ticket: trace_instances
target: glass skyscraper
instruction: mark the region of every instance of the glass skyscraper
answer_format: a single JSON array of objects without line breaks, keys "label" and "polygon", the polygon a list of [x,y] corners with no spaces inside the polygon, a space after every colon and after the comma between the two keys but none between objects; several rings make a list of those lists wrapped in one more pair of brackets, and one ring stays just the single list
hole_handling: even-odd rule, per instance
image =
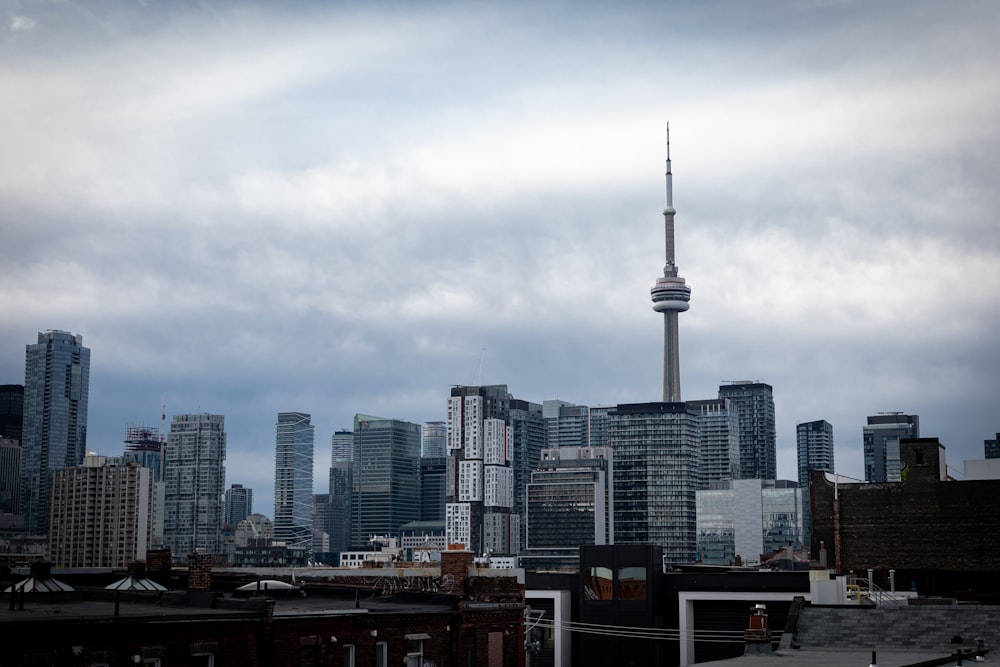
[{"label": "glass skyscraper", "polygon": [[398,536],[401,525],[419,520],[421,508],[419,504],[421,425],[404,421],[359,414],[354,417],[354,441],[352,485],[352,542],[355,547],[366,547],[373,536]]},{"label": "glass skyscraper", "polygon": [[694,561],[696,548],[696,485],[699,478],[699,424],[697,411],[684,403],[620,404],[609,416],[609,444],[614,456],[614,539],[616,544],[654,544],[663,547],[665,563],[689,563]]},{"label": "glass skyscraper", "polygon": [[26,355],[22,434],[21,508],[25,518],[25,529],[29,534],[42,535],[48,533],[51,475],[53,471],[82,464],[86,448],[90,350],[82,345],[82,336],[56,330],[38,333],[38,344],[26,345]]},{"label": "glass skyscraper", "polygon": [[776,435],[775,410],[772,387],[766,383],[751,381],[737,381],[719,387],[719,399],[729,399],[733,410],[737,411],[739,422],[739,462],[738,479],[774,479],[777,473],[776,462]]},{"label": "glass skyscraper", "polygon": [[274,532],[276,541],[284,542],[287,546],[312,549],[312,518],[314,427],[310,424],[311,415],[298,412],[284,412],[278,414],[275,443]]},{"label": "glass skyscraper", "polygon": [[833,426],[825,420],[797,423],[797,446],[798,480],[799,486],[805,490],[809,489],[809,470],[834,471],[834,453]]}]

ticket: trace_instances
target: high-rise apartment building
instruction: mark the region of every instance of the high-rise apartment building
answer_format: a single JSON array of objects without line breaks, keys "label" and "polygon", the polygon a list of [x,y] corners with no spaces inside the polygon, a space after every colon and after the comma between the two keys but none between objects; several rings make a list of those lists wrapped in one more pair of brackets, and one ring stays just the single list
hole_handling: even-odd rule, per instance
[{"label": "high-rise apartment building", "polygon": [[204,553],[215,554],[222,552],[221,532],[223,515],[222,498],[224,489],[226,446],[224,416],[209,414],[183,414],[173,416],[167,438],[165,472],[164,546],[172,551],[173,557],[183,562],[196,549],[201,549]]},{"label": "high-rise apartment building", "polygon": [[332,463],[329,473],[329,514],[328,529],[329,537],[329,552],[338,553],[352,548],[352,501],[353,467],[352,461],[335,459]]},{"label": "high-rise apartment building", "polygon": [[689,563],[694,561],[696,546],[696,515],[695,494],[700,477],[698,445],[700,437],[698,412],[684,403],[619,404],[610,414],[609,444],[614,454],[614,532],[616,544],[654,544],[663,547],[665,562],[670,563]]},{"label": "high-rise apartment building", "polygon": [[312,499],[312,545],[311,549],[313,554],[325,554],[330,552],[329,528],[330,518],[330,501],[329,494],[313,494]]},{"label": "high-rise apartment building", "polygon": [[99,456],[86,456],[83,465],[64,468],[53,472],[49,540],[49,558],[56,567],[91,567],[119,568],[144,557],[151,544],[153,529],[154,492],[152,470],[134,463],[127,463],[118,458]]},{"label": "high-rise apartment building", "polygon": [[[510,424],[512,398],[505,385],[453,387],[448,402],[448,442],[449,458],[448,501],[445,513],[446,540],[448,544],[462,544],[476,553],[516,554],[520,547],[520,517],[515,511],[515,473],[512,463],[515,436]],[[533,428],[532,407],[525,403],[518,408],[521,424],[521,438],[527,440]],[[537,426],[544,433],[541,406],[538,406]]]},{"label": "high-rise apartment building", "polygon": [[425,423],[423,427],[421,453],[421,458],[441,458],[447,456],[447,426],[445,422],[441,421],[431,421]]},{"label": "high-rise apartment building", "polygon": [[831,424],[824,420],[817,420],[797,424],[797,446],[798,480],[799,485],[805,492],[808,499],[809,477],[809,470],[819,470],[834,472],[834,451],[833,428]]},{"label": "high-rise apartment building", "polygon": [[719,386],[719,399],[729,399],[731,407],[737,412],[739,423],[739,445],[740,451],[738,479],[774,479],[776,475],[776,436],[775,411],[772,387],[766,383],[755,381],[735,381]]},{"label": "high-rise apartment building", "polygon": [[421,425],[400,420],[357,414],[354,419],[354,440],[352,486],[352,546],[365,547],[373,536],[398,536],[401,525],[420,519],[420,504],[417,500],[419,489],[419,470],[421,431]]},{"label": "high-rise apartment building", "polygon": [[22,438],[24,391],[24,386],[17,384],[0,385],[0,437],[16,440],[20,444]]},{"label": "high-rise apartment building", "polygon": [[564,567],[578,564],[580,545],[614,543],[614,475],[612,449],[605,447],[575,447],[543,448],[540,462],[527,485],[526,532],[524,560],[531,563],[526,567]]},{"label": "high-rise apartment building", "polygon": [[289,547],[312,548],[312,516],[314,428],[311,424],[311,415],[299,412],[283,412],[278,414],[275,443],[274,529],[276,541],[285,543]]},{"label": "high-rise apartment building", "polygon": [[730,480],[711,483],[708,489],[697,491],[697,542],[700,559],[704,564],[731,565],[738,554],[743,563],[752,565],[779,549],[790,546],[798,551],[804,547],[805,533],[803,521],[804,493],[795,482],[784,480],[754,480]]},{"label": "high-rise apartment building", "polygon": [[919,417],[915,415],[907,415],[901,412],[889,412],[867,417],[867,423],[863,428],[863,439],[865,474],[866,481],[875,482],[900,482],[900,439],[920,438],[919,425]]},{"label": "high-rise apartment building", "polygon": [[22,466],[21,505],[25,520],[25,530],[31,534],[42,535],[48,533],[49,504],[52,472],[81,464],[86,450],[86,440],[90,360],[90,350],[82,345],[82,336],[55,329],[38,334],[38,343],[26,346],[26,357],[22,433]]},{"label": "high-rise apartment building", "polygon": [[545,422],[547,437],[547,447],[587,447],[590,443],[590,428],[589,410],[587,406],[577,405],[561,400],[544,400],[542,406],[542,412]]},{"label": "high-rise apartment building", "polygon": [[993,459],[1000,458],[1000,433],[996,433],[996,438],[984,440],[984,458],[989,459]]},{"label": "high-rise apartment building", "polygon": [[698,488],[704,488],[711,482],[738,478],[740,454],[739,443],[739,415],[726,398],[688,401],[687,405],[698,412],[700,427],[699,457],[700,463]]},{"label": "high-rise apartment building", "polygon": [[234,528],[244,519],[248,516],[253,513],[252,504],[252,489],[245,487],[241,484],[233,483],[225,492],[223,523],[225,527]]},{"label": "high-rise apartment building", "polygon": [[510,464],[513,471],[513,500],[512,513],[517,515],[518,535],[516,552],[520,550],[525,543],[526,487],[541,459],[541,451],[547,447],[547,434],[542,405],[519,399],[511,398],[510,404],[509,419],[511,439],[510,444]]}]

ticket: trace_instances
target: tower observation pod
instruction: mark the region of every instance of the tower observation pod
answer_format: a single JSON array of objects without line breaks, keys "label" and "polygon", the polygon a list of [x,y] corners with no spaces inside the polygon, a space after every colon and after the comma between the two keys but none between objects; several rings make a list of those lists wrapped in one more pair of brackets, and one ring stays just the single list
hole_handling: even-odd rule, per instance
[{"label": "tower observation pod", "polygon": [[663,211],[665,226],[665,247],[666,261],[662,278],[658,278],[650,291],[654,310],[664,314],[664,359],[663,382],[663,402],[681,402],[678,327],[678,313],[688,310],[691,291],[682,277],[678,276],[678,270],[675,262],[674,221],[675,210],[672,201],[672,179],[670,153],[669,124],[667,130],[666,185],[666,205]]}]

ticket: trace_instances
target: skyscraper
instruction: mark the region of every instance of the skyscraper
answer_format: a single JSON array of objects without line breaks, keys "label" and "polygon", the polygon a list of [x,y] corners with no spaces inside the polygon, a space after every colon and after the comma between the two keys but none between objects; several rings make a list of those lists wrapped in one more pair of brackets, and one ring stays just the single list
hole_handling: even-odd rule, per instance
[{"label": "skyscraper", "polygon": [[766,383],[755,381],[735,381],[719,386],[719,399],[729,399],[732,408],[737,411],[739,422],[739,479],[775,479],[777,470],[776,465],[776,433],[773,388]]},{"label": "skyscraper", "polygon": [[797,424],[797,445],[798,479],[799,486],[804,489],[808,499],[809,479],[809,470],[822,470],[834,473],[834,452],[833,429],[831,424],[824,420],[818,420]]},{"label": "skyscraper", "polygon": [[337,431],[332,435],[331,442],[331,458],[332,462],[343,461],[349,462],[353,460],[354,440],[354,432],[350,430],[342,430]]},{"label": "skyscraper", "polygon": [[398,536],[401,525],[420,519],[420,505],[417,501],[419,490],[419,470],[421,430],[420,425],[400,420],[357,414],[354,419],[354,442],[352,488],[352,541],[356,547],[365,547],[373,536]]},{"label": "skyscraper", "polygon": [[224,526],[235,529],[243,519],[253,513],[252,506],[252,489],[244,487],[243,485],[234,483],[225,491],[224,512],[224,516],[223,520]]},{"label": "skyscraper", "polygon": [[699,413],[700,431],[699,458],[700,462],[700,478],[698,488],[704,488],[712,482],[739,478],[739,417],[728,400],[720,398],[703,400],[687,401],[688,406],[693,408]]},{"label": "skyscraper", "polygon": [[352,545],[352,490],[354,434],[352,430],[341,429],[334,433],[331,440],[331,466],[329,472],[329,516],[328,525],[329,543],[328,548],[330,552],[337,553],[350,549]]},{"label": "skyscraper", "polygon": [[38,344],[26,345],[26,357],[22,435],[22,469],[21,504],[26,531],[32,534],[47,534],[51,477],[53,471],[81,464],[86,450],[86,441],[90,356],[90,350],[82,345],[82,336],[55,329],[38,334]]},{"label": "skyscraper", "polygon": [[665,223],[665,241],[666,261],[663,278],[657,278],[651,290],[654,311],[663,313],[664,319],[663,399],[665,403],[681,402],[678,320],[678,313],[688,310],[691,291],[683,278],[678,276],[678,268],[675,262],[674,221],[675,211],[672,202],[672,178],[670,154],[669,125],[667,125],[666,189],[666,205],[663,211]]},{"label": "skyscraper", "polygon": [[609,445],[614,455],[614,531],[616,544],[637,544],[648,543],[661,546],[667,563],[689,563],[694,561],[696,546],[696,492],[699,475],[699,416],[696,410],[683,403],[620,404],[609,416]]},{"label": "skyscraper", "polygon": [[0,437],[17,440],[20,445],[22,438],[24,393],[24,385],[8,384],[0,386]]},{"label": "skyscraper", "polygon": [[279,412],[276,427],[275,451],[274,529],[276,541],[283,542],[290,547],[312,548],[312,506],[314,427],[310,424],[311,415],[299,412]]},{"label": "skyscraper", "polygon": [[420,522],[443,522],[445,517],[445,510],[447,482],[448,456],[437,456],[433,457],[420,457]]},{"label": "skyscraper", "polygon": [[[511,465],[514,434],[510,424],[512,399],[505,385],[452,387],[448,402],[449,498],[445,514],[447,544],[463,544],[476,553],[509,554],[517,553],[521,534],[520,517],[514,510],[514,470]],[[544,432],[540,406],[538,406],[538,426]],[[520,406],[519,412],[527,412],[528,406]],[[531,428],[525,424],[524,438]]]},{"label": "skyscraper", "polygon": [[527,508],[526,493],[526,485],[530,481],[532,472],[537,469],[541,459],[541,452],[547,445],[546,425],[543,415],[543,405],[519,399],[511,398],[509,415],[510,433],[510,465],[513,471],[513,498],[512,513],[516,515],[519,533],[516,549],[512,548],[511,554],[520,551],[525,542],[525,520]]},{"label": "skyscraper", "polygon": [[125,462],[116,457],[86,456],[84,465],[64,468],[53,473],[49,558],[58,567],[123,567],[135,560],[144,558],[151,543],[153,528],[154,491],[152,470],[133,462]]},{"label": "skyscraper", "polygon": [[12,438],[0,437],[0,514],[20,515],[21,453],[21,447],[19,441]]},{"label": "skyscraper", "polygon": [[589,410],[587,406],[577,405],[561,400],[544,400],[542,406],[542,412],[545,422],[547,437],[546,448],[562,447],[586,447],[590,445],[589,420]]},{"label": "skyscraper", "polygon": [[164,545],[172,551],[174,557],[183,562],[196,548],[211,554],[221,553],[222,501],[225,474],[226,438],[223,416],[210,414],[184,414],[173,416],[167,438],[165,472]]},{"label": "skyscraper", "polygon": [[571,566],[578,563],[580,545],[614,543],[613,452],[609,447],[565,447],[543,449],[538,467],[532,474],[526,490],[526,557],[533,566]]},{"label": "skyscraper", "polygon": [[421,458],[434,458],[447,456],[447,427],[444,421],[432,421],[424,424],[422,441],[421,454]]},{"label": "skyscraper", "polygon": [[887,412],[867,417],[867,425],[863,427],[863,438],[865,473],[865,481],[878,482],[900,482],[900,454],[899,443],[901,439],[920,438],[919,417],[915,415],[907,415],[901,412]]}]

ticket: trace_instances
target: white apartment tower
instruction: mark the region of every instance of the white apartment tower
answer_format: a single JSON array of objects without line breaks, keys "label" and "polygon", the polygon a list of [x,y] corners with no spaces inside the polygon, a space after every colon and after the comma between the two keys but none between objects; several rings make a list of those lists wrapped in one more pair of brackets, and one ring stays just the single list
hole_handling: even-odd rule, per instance
[{"label": "white apartment tower", "polygon": [[122,459],[87,455],[83,465],[61,469],[53,472],[49,525],[49,558],[56,567],[88,567],[121,568],[133,561],[145,558],[146,551],[151,547],[155,498],[152,469],[133,463],[124,463]]}]

